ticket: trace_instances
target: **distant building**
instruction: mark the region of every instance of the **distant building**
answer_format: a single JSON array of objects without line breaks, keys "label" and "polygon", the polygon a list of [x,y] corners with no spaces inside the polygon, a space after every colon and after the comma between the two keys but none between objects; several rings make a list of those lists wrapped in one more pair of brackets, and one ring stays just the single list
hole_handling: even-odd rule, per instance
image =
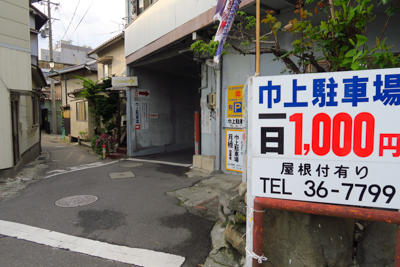
[{"label": "distant building", "polygon": [[[59,63],[77,65],[83,64],[87,62],[93,61],[93,58],[87,58],[87,53],[93,49],[89,46],[80,46],[72,45],[72,41],[60,40],[53,48],[53,60],[56,64]],[[48,49],[41,48],[39,52],[39,60],[46,61],[50,61],[50,54]]]},{"label": "distant building", "polygon": [[[80,79],[77,78],[77,76],[96,81],[98,76],[97,71],[97,63],[95,59],[90,62],[59,70],[55,73],[49,74],[46,76],[55,80],[60,79],[61,83],[60,86],[55,86],[56,94],[57,99],[57,92],[59,92],[61,97],[59,104],[62,105],[64,114],[64,120],[65,134],[66,136],[70,135],[75,138],[81,135],[78,132],[85,131],[88,139],[90,140],[94,135],[94,127],[93,120],[89,112],[88,105],[88,101],[81,96],[80,93],[84,89]],[[57,125],[60,125],[58,121]]]}]

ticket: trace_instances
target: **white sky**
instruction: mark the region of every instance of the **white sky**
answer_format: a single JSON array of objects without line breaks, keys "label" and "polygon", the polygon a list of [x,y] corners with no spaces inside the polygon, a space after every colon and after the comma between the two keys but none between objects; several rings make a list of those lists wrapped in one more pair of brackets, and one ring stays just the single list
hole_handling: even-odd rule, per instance
[{"label": "white sky", "polygon": [[[125,17],[125,0],[51,0],[52,3],[60,3],[59,7],[52,5],[51,13],[52,17],[60,20],[52,20],[53,42],[53,46],[62,38],[65,40],[72,40],[72,44],[81,46],[85,45],[94,48],[98,46],[114,36],[120,33],[124,28],[122,24],[126,24],[126,21],[122,19]],[[39,3],[33,4],[41,11],[47,15],[47,0],[43,0],[43,5]],[[39,48],[43,48],[48,49],[48,38],[39,37]],[[79,23],[83,17],[83,21],[79,24]],[[74,14],[75,8],[77,13]]]}]

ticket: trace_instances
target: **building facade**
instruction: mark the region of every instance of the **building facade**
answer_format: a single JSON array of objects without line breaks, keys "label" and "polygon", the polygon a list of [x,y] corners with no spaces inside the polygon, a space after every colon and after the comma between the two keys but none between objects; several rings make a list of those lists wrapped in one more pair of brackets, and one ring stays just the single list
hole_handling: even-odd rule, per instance
[{"label": "building facade", "polygon": [[[98,75],[97,79],[100,83],[102,79],[109,77],[126,77],[126,69],[124,43],[124,31],[99,46],[88,52],[89,56],[93,55],[97,56],[97,63]],[[114,95],[113,98],[118,100],[118,110],[116,116],[116,124],[117,126],[114,132],[114,138],[116,139],[119,146],[126,147],[126,126],[125,122],[126,114],[126,103],[125,92],[126,88],[110,88],[109,91]]]},{"label": "building facade", "polygon": [[94,135],[94,128],[90,114],[87,100],[79,96],[79,92],[83,90],[82,81],[76,76],[97,81],[97,64],[95,59],[90,62],[59,70],[52,74],[49,74],[48,77],[58,79],[60,80],[61,90],[61,105],[63,110],[65,133],[66,136],[70,135],[71,137],[76,138],[81,137],[80,132],[86,132],[86,138],[91,139]]},{"label": "building facade", "polygon": [[[94,60],[90,58],[87,58],[87,53],[93,48],[85,46],[79,46],[73,45],[71,41],[60,40],[53,48],[53,60],[55,64],[60,63],[76,65],[83,64]],[[48,49],[41,48],[39,54],[39,59],[42,61],[50,61],[50,53]]]},{"label": "building facade", "polygon": [[[138,76],[139,88],[151,90],[151,98],[160,96],[164,100],[161,106],[153,99],[149,100],[150,112],[162,114],[165,121],[169,121],[169,125],[164,125],[158,120],[149,120],[150,135],[134,126],[138,123],[134,115],[129,119],[131,136],[129,138],[131,142],[128,146],[132,156],[140,152],[145,153],[145,147],[149,151],[161,150],[170,144],[185,143],[194,149],[194,112],[199,111],[201,120],[200,156],[196,156],[194,165],[213,170],[221,170],[227,173],[240,174],[243,163],[236,159],[244,153],[241,149],[241,135],[243,112],[238,103],[242,96],[241,88],[246,82],[247,78],[255,74],[255,55],[241,55],[231,49],[226,55],[222,55],[219,65],[207,64],[207,60],[213,57],[192,54],[189,46],[197,40],[211,40],[215,34],[215,27],[219,22],[213,22],[217,0],[198,1],[194,0],[158,0],[137,15],[135,1],[127,1],[127,15],[131,20],[125,31],[125,53],[129,76]],[[274,10],[278,19],[283,22],[293,19],[297,1],[286,0],[282,1],[261,0],[262,15],[266,10]],[[281,62],[272,60],[276,57],[272,54],[262,54],[260,76],[280,75],[286,66]],[[379,36],[387,19],[384,9],[377,9],[377,17],[368,29],[369,47],[374,46],[375,36]],[[391,18],[390,24],[385,31],[386,43],[391,44],[399,44],[399,39],[395,26],[399,18],[397,14]],[[256,14],[255,1],[243,0],[239,8],[252,16]],[[288,33],[283,33],[280,45],[290,51],[294,38]],[[131,114],[135,114],[135,104],[141,101],[132,91],[130,97]],[[322,15],[314,13],[313,19],[316,23]],[[207,99],[215,99],[212,105],[207,105]],[[399,47],[394,46],[391,51],[400,52]],[[184,106],[192,101],[194,105]],[[184,119],[183,113],[190,114]],[[185,139],[186,133],[191,138]],[[153,140],[163,140],[158,143]],[[178,96],[184,96],[184,100]]]},{"label": "building facade", "polygon": [[2,115],[0,119],[0,136],[2,136],[2,141],[0,141],[0,149],[2,153],[0,160],[0,177],[12,176],[23,166],[40,155],[40,120],[39,105],[40,91],[46,84],[43,74],[38,66],[38,52],[37,35],[40,29],[47,20],[46,16],[29,4],[36,1],[19,0],[13,1],[0,0],[1,9],[0,44],[0,105]]}]

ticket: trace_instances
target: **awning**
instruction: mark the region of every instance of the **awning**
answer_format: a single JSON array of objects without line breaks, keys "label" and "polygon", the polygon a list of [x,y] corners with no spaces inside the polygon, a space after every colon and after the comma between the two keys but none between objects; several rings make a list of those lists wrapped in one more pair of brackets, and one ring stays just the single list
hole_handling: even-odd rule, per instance
[{"label": "awning", "polygon": [[105,56],[97,59],[97,63],[103,64],[107,64],[112,62],[113,58],[113,56]]},{"label": "awning", "polygon": [[44,87],[48,86],[47,82],[43,73],[41,69],[34,65],[31,65],[32,80],[34,81],[38,88],[39,87]]},{"label": "awning", "polygon": [[23,90],[13,89],[9,89],[10,93],[19,94],[17,95],[32,96],[44,96],[46,95],[41,92],[42,91],[32,90]]}]

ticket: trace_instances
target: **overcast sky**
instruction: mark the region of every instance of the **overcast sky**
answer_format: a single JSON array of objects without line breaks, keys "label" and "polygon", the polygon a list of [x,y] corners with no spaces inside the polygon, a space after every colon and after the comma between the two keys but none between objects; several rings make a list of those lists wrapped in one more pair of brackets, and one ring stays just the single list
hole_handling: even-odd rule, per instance
[{"label": "overcast sky", "polygon": [[[119,33],[124,29],[123,25],[127,21],[122,19],[125,17],[125,0],[51,0],[52,3],[59,3],[59,6],[51,5],[51,17],[60,20],[52,20],[53,46],[60,40],[72,40],[72,44],[81,46],[85,45],[94,48],[98,46]],[[39,3],[34,4],[38,9],[47,15],[47,0],[43,0],[43,6]],[[48,38],[39,37],[39,48],[43,48],[48,49]]]}]

